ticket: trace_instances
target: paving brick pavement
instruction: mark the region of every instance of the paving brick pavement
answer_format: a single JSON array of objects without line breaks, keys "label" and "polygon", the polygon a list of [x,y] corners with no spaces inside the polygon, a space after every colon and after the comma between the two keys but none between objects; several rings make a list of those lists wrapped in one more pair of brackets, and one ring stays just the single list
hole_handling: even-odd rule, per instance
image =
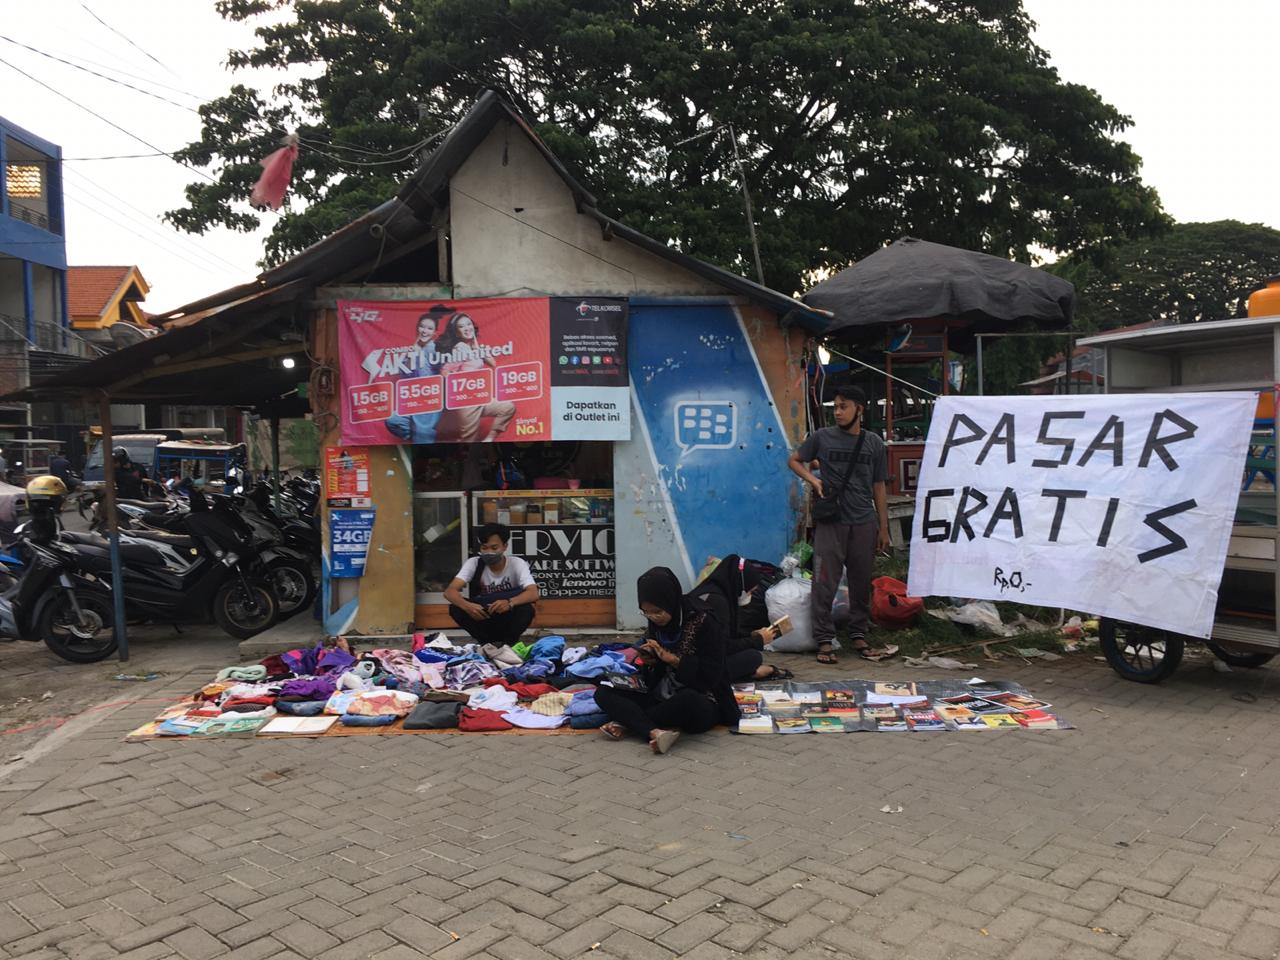
[{"label": "paving brick pavement", "polygon": [[[143,704],[109,713],[0,784],[0,957],[81,960],[251,958],[518,960],[718,958],[925,958],[1187,960],[1275,957],[1280,949],[1280,835],[1275,831],[1280,758],[1276,719],[1280,687],[1270,669],[1219,674],[1195,659],[1162,688],[1129,685],[1086,656],[1047,665],[991,668],[1049,698],[1080,730],[1050,733],[685,738],[669,756],[653,757],[641,745],[584,737],[429,736],[123,743],[122,734],[154,711]],[[803,676],[903,676],[904,666],[845,663],[833,672],[791,657]],[[168,692],[186,691],[202,674],[170,682]]]}]

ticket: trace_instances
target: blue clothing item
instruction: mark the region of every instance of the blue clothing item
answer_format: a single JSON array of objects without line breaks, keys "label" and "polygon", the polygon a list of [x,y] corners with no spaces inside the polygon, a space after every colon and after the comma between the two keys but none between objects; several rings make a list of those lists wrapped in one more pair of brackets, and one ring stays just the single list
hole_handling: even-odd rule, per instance
[{"label": "blue clothing item", "polygon": [[593,714],[599,712],[599,708],[595,701],[594,690],[577,692],[565,709],[565,714],[571,717]]},{"label": "blue clothing item", "polygon": [[471,661],[487,662],[486,658],[482,655],[477,653],[467,653],[460,656],[456,656],[448,660],[446,664],[447,667]]},{"label": "blue clothing item", "polygon": [[385,422],[386,427],[391,434],[406,442],[418,444],[430,444],[436,441],[437,428],[443,412],[389,417]]},{"label": "blue clothing item", "polygon": [[564,651],[566,643],[565,638],[561,636],[546,636],[534,643],[528,655],[527,660],[539,659],[554,660],[560,659]]},{"label": "blue clothing item", "polygon": [[609,715],[601,712],[570,716],[569,725],[572,729],[596,729],[602,726],[609,721]]},{"label": "blue clothing item", "polygon": [[522,664],[508,668],[502,671],[503,677],[510,681],[517,682],[526,682],[536,680],[542,680],[550,676],[554,670],[554,665],[550,660],[542,659],[531,659]]},{"label": "blue clothing item", "polygon": [[575,663],[566,668],[565,674],[582,678],[595,678],[610,672],[629,674],[636,673],[636,668],[627,662],[620,654],[612,653],[605,653],[599,656],[586,658]]},{"label": "blue clothing item", "polygon": [[600,655],[608,652],[625,650],[633,644],[618,642],[616,643],[607,643],[598,645],[592,650],[593,655]]},{"label": "blue clothing item", "polygon": [[300,701],[289,701],[277,699],[275,706],[278,711],[282,713],[297,716],[314,716],[322,714],[326,700]]},{"label": "blue clothing item", "polygon": [[438,652],[429,648],[424,648],[417,651],[414,655],[416,659],[425,664],[438,663],[448,663],[451,658],[448,654]]},{"label": "blue clothing item", "polygon": [[680,640],[680,629],[660,628],[655,631],[659,642],[664,649],[671,650],[675,648]]},{"label": "blue clothing item", "polygon": [[398,716],[391,714],[372,716],[356,714],[343,714],[340,721],[346,726],[385,726],[394,723]]}]

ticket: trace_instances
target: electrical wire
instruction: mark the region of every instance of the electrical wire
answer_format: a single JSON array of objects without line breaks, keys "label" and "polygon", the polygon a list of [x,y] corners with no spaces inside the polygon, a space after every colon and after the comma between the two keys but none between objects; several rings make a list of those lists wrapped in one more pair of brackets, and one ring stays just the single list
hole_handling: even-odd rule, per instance
[{"label": "electrical wire", "polygon": [[[76,106],[136,141],[153,150],[160,151],[159,147],[103,116],[94,110],[37,78],[6,60],[0,57],[0,64],[6,66],[66,101]],[[217,183],[217,180],[191,164],[178,158],[174,154],[161,151],[175,162],[190,169],[197,174],[212,183]]]},{"label": "electrical wire", "polygon": [[162,151],[147,153],[99,156],[77,157],[63,157],[60,159],[64,162],[72,161],[73,162],[107,160],[146,158],[166,157],[170,154]]},{"label": "electrical wire", "polygon": [[921,386],[910,381],[903,379],[873,365],[839,352],[829,347],[825,347],[831,355],[840,357],[867,369],[871,370],[922,393],[934,398],[938,398],[940,394],[932,392]]},{"label": "electrical wire", "polygon": [[124,81],[115,78],[13,39],[7,36],[0,35],[0,39],[45,57],[72,67],[113,83],[115,83],[158,100],[194,113],[200,113],[195,107],[183,104]]},{"label": "electrical wire", "polygon": [[86,3],[81,0],[81,7],[101,24],[113,33],[122,38],[131,46],[164,69],[171,75],[177,77],[176,73],[169,67],[135,42],[131,37],[115,28],[104,20],[90,8]]},{"label": "electrical wire", "polygon": [[[123,216],[127,217],[160,235],[167,244],[176,238],[186,244],[191,255],[201,257],[208,261],[206,265],[220,271],[221,265],[234,270],[243,270],[242,266],[205,249],[188,235],[158,221],[152,219],[152,215],[131,204],[106,187],[98,183],[77,170],[68,170],[73,176],[99,191],[101,195],[93,198],[113,208]],[[135,215],[131,215],[128,211],[133,211]]]}]

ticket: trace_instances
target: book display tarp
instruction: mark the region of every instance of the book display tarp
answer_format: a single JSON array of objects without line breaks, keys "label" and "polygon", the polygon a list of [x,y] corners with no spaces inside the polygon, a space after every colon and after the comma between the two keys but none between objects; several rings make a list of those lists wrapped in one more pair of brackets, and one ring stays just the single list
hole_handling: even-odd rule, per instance
[{"label": "book display tarp", "polygon": [[1233,393],[1004,397],[943,397],[936,403],[921,469],[912,531],[909,591],[913,596],[955,596],[1077,609],[1204,638],[1210,633],[1258,395]]},{"label": "book display tarp", "polygon": [[493,298],[449,301],[339,301],[338,307],[343,443],[357,445],[411,443],[630,439],[630,402],[627,357],[628,302],[624,299]]}]

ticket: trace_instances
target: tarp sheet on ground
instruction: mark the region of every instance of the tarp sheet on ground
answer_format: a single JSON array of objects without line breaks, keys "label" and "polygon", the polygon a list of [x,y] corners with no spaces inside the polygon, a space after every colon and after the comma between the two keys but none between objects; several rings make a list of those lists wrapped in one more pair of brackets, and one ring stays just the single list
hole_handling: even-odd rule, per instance
[{"label": "tarp sheet on ground", "polygon": [[1071,608],[1205,638],[1209,637],[1258,397],[1254,392],[1120,395],[940,398],[935,408],[920,473],[912,535],[909,592],[916,596],[949,596]]}]

